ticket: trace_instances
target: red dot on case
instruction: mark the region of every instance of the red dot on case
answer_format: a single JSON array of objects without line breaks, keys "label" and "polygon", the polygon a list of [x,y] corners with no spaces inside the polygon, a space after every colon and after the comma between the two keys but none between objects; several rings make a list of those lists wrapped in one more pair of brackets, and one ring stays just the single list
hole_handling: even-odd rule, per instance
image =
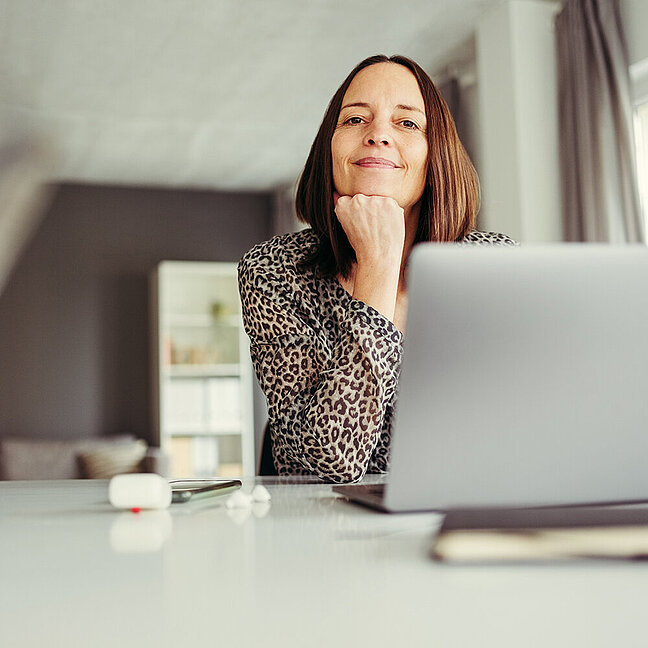
[{"label": "red dot on case", "polygon": [[141,508],[139,507],[134,507],[130,510],[134,513],[139,513],[141,510]]}]

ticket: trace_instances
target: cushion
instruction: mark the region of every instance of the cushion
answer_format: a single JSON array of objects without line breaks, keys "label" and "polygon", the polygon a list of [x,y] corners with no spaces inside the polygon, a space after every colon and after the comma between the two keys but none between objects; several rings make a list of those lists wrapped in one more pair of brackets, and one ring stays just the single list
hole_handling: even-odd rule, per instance
[{"label": "cushion", "polygon": [[147,443],[142,440],[137,440],[130,443],[121,443],[108,447],[81,452],[78,455],[84,477],[91,479],[108,479],[118,474],[139,472],[140,465],[147,451]]}]

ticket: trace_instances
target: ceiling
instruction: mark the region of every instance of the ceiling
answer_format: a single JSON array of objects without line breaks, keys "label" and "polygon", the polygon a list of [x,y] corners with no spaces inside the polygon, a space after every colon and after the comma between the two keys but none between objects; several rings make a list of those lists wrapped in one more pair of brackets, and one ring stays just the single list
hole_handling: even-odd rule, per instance
[{"label": "ceiling", "polygon": [[196,187],[233,190],[265,190],[294,183],[302,167],[328,101],[349,70],[360,60],[374,53],[407,54],[432,73],[448,55],[468,42],[480,17],[501,0],[113,0],[0,0],[0,93],[5,126],[46,134],[58,152],[52,180]]}]

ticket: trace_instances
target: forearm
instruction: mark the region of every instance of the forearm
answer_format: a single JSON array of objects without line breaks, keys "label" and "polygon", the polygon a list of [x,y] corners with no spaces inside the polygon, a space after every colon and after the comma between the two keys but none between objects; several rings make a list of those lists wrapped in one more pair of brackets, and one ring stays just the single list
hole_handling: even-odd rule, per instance
[{"label": "forearm", "polygon": [[394,318],[405,238],[405,223],[403,210],[394,199],[382,196],[370,196],[357,194],[353,196],[340,196],[336,204],[336,213],[349,241],[355,252],[356,260],[353,297],[371,306],[392,322]]},{"label": "forearm", "polygon": [[355,481],[365,473],[380,437],[388,403],[393,401],[399,371],[402,336],[394,324],[376,309],[356,299],[346,300],[346,311],[342,317],[321,314],[304,301],[296,301],[294,288],[270,269],[262,273],[242,264],[240,284],[244,323],[250,339],[253,364],[268,403],[268,411],[273,434],[275,463],[281,475],[304,470],[331,481]]},{"label": "forearm", "polygon": [[358,262],[357,266],[353,292],[353,298],[358,300],[372,307],[393,323],[398,290],[400,267],[400,258],[392,260],[384,259]]},{"label": "forearm", "polygon": [[[275,452],[280,470],[283,465],[301,465],[310,472],[330,481],[346,482],[359,480],[366,471],[380,435],[387,402],[394,397],[400,360],[400,333],[383,317],[363,304],[355,302],[345,326],[331,354],[325,353],[312,337],[290,340],[290,348],[255,347],[253,357],[262,386],[268,398],[269,412],[275,436]],[[299,367],[299,372],[278,376],[275,368],[288,366]]]}]

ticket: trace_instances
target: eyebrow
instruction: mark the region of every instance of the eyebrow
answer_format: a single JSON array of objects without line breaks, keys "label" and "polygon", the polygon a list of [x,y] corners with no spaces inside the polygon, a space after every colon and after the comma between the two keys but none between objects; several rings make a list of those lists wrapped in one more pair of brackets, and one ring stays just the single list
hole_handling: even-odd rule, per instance
[{"label": "eyebrow", "polygon": [[[399,104],[395,107],[398,109],[410,111],[415,111],[425,115],[424,111],[416,107],[408,105],[403,104]],[[339,110],[343,110],[347,108],[354,107],[359,107],[370,108],[369,104],[362,102],[356,102],[352,103],[346,104]]]}]

